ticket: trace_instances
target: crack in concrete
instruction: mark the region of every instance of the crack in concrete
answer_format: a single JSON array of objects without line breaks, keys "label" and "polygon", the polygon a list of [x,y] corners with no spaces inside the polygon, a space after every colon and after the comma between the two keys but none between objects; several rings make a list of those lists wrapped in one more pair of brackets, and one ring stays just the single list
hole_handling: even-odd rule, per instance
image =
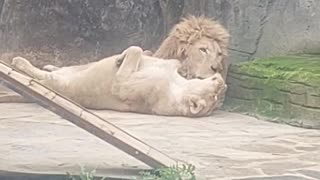
[{"label": "crack in concrete", "polygon": [[4,6],[5,0],[0,0],[0,20],[2,16],[2,11]]},{"label": "crack in concrete", "polygon": [[239,84],[241,85],[237,85],[240,87],[247,90],[258,91],[265,90],[263,88],[253,87],[246,86],[242,84]]},{"label": "crack in concrete", "polygon": [[[260,42],[261,39],[264,32],[264,27],[266,23],[267,21],[268,23],[269,18],[270,10],[274,2],[274,0],[268,0],[264,16],[260,19],[259,35],[258,36],[255,42],[255,48],[253,52],[252,51],[250,58],[249,56],[249,60],[252,60],[254,57],[258,49]],[[263,0],[261,1],[260,2],[260,3],[265,1]]]},{"label": "crack in concrete", "polygon": [[312,94],[309,96],[316,97],[320,97],[320,95]]},{"label": "crack in concrete", "polygon": [[310,109],[317,111],[319,111],[320,109],[320,107],[312,106],[311,106],[307,104],[299,104],[295,102],[290,101],[288,102],[292,105],[299,106],[303,108]]},{"label": "crack in concrete", "polygon": [[272,99],[264,98],[261,100],[269,102],[275,104],[284,106],[282,105],[285,105],[281,102],[276,101]]},{"label": "crack in concrete", "polygon": [[306,86],[309,87],[318,87],[315,85],[311,85],[305,82],[300,82],[302,81],[298,82],[300,81],[289,81],[289,83],[293,84]]},{"label": "crack in concrete", "polygon": [[271,78],[261,76],[257,76],[243,72],[234,72],[231,70],[230,69],[231,73],[233,73],[235,75],[245,76],[253,78],[261,79],[261,80],[265,79],[269,79]]},{"label": "crack in concrete", "polygon": [[[2,12],[5,12],[3,11],[4,7],[5,0],[0,0],[0,34],[1,32],[0,37],[3,35],[1,35],[3,32],[4,31],[2,25],[1,26],[2,22]],[[0,82],[1,84],[1,80]]]},{"label": "crack in concrete", "polygon": [[254,54],[251,52],[244,51],[232,48],[228,48],[229,51],[231,51],[245,54],[250,55]]},{"label": "crack in concrete", "polygon": [[299,95],[305,95],[305,93],[300,93],[292,91],[279,88],[277,88],[278,91],[286,94]]},{"label": "crack in concrete", "polygon": [[239,78],[239,76],[237,76],[237,74],[230,71],[229,70],[228,75],[229,77],[235,79],[239,81],[246,81],[243,79]]},{"label": "crack in concrete", "polygon": [[231,98],[237,99],[240,100],[249,101],[253,101],[256,99],[252,99],[243,97],[238,97],[231,94],[229,94],[228,97]]}]

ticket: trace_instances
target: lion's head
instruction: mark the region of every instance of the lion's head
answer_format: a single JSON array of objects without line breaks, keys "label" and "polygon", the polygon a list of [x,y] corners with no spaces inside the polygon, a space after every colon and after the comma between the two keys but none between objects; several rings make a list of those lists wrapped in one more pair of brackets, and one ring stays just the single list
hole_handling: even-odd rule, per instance
[{"label": "lion's head", "polygon": [[178,72],[187,79],[196,78],[206,78],[218,72],[225,78],[227,69],[227,64],[226,60],[229,35],[225,28],[217,22],[208,18],[202,17],[189,16],[174,26],[168,36],[163,42],[153,56],[166,59],[177,59],[181,61],[182,65]]}]

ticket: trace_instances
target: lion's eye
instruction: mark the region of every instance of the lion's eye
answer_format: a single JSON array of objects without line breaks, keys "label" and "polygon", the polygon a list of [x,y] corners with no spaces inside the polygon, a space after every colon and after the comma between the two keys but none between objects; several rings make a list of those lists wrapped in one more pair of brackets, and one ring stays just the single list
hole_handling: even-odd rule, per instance
[{"label": "lion's eye", "polygon": [[207,53],[207,49],[205,48],[199,48],[200,51],[204,53]]},{"label": "lion's eye", "polygon": [[220,53],[219,51],[218,56],[222,56],[223,55],[221,51]]}]

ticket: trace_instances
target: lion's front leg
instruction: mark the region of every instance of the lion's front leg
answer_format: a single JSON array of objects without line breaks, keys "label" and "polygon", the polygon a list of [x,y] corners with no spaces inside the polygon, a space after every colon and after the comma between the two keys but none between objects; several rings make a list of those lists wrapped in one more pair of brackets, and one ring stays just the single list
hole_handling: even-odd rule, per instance
[{"label": "lion's front leg", "polygon": [[214,77],[208,78],[213,80],[211,85],[210,86],[210,87],[214,88],[207,93],[213,93],[213,102],[214,102],[211,107],[211,110],[208,112],[211,112],[218,109],[222,106],[221,97],[224,96],[225,93],[227,89],[227,85],[225,83],[223,76],[220,74],[218,73],[213,76]]},{"label": "lion's front leg", "polygon": [[29,61],[24,58],[20,57],[15,57],[14,59],[13,57],[12,65],[19,70],[36,79],[41,80],[51,79],[51,76],[50,72],[47,72],[39,69],[32,65]]}]

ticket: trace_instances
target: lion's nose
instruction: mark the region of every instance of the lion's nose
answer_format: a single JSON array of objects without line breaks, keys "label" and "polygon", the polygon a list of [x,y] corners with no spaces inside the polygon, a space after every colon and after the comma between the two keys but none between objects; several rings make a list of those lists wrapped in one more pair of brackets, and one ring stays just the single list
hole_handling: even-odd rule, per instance
[{"label": "lion's nose", "polygon": [[211,64],[210,69],[215,73],[221,73],[222,71],[222,67],[220,63],[217,63],[212,65]]},{"label": "lion's nose", "polygon": [[216,73],[217,71],[217,70],[213,65],[210,67],[213,72]]}]

